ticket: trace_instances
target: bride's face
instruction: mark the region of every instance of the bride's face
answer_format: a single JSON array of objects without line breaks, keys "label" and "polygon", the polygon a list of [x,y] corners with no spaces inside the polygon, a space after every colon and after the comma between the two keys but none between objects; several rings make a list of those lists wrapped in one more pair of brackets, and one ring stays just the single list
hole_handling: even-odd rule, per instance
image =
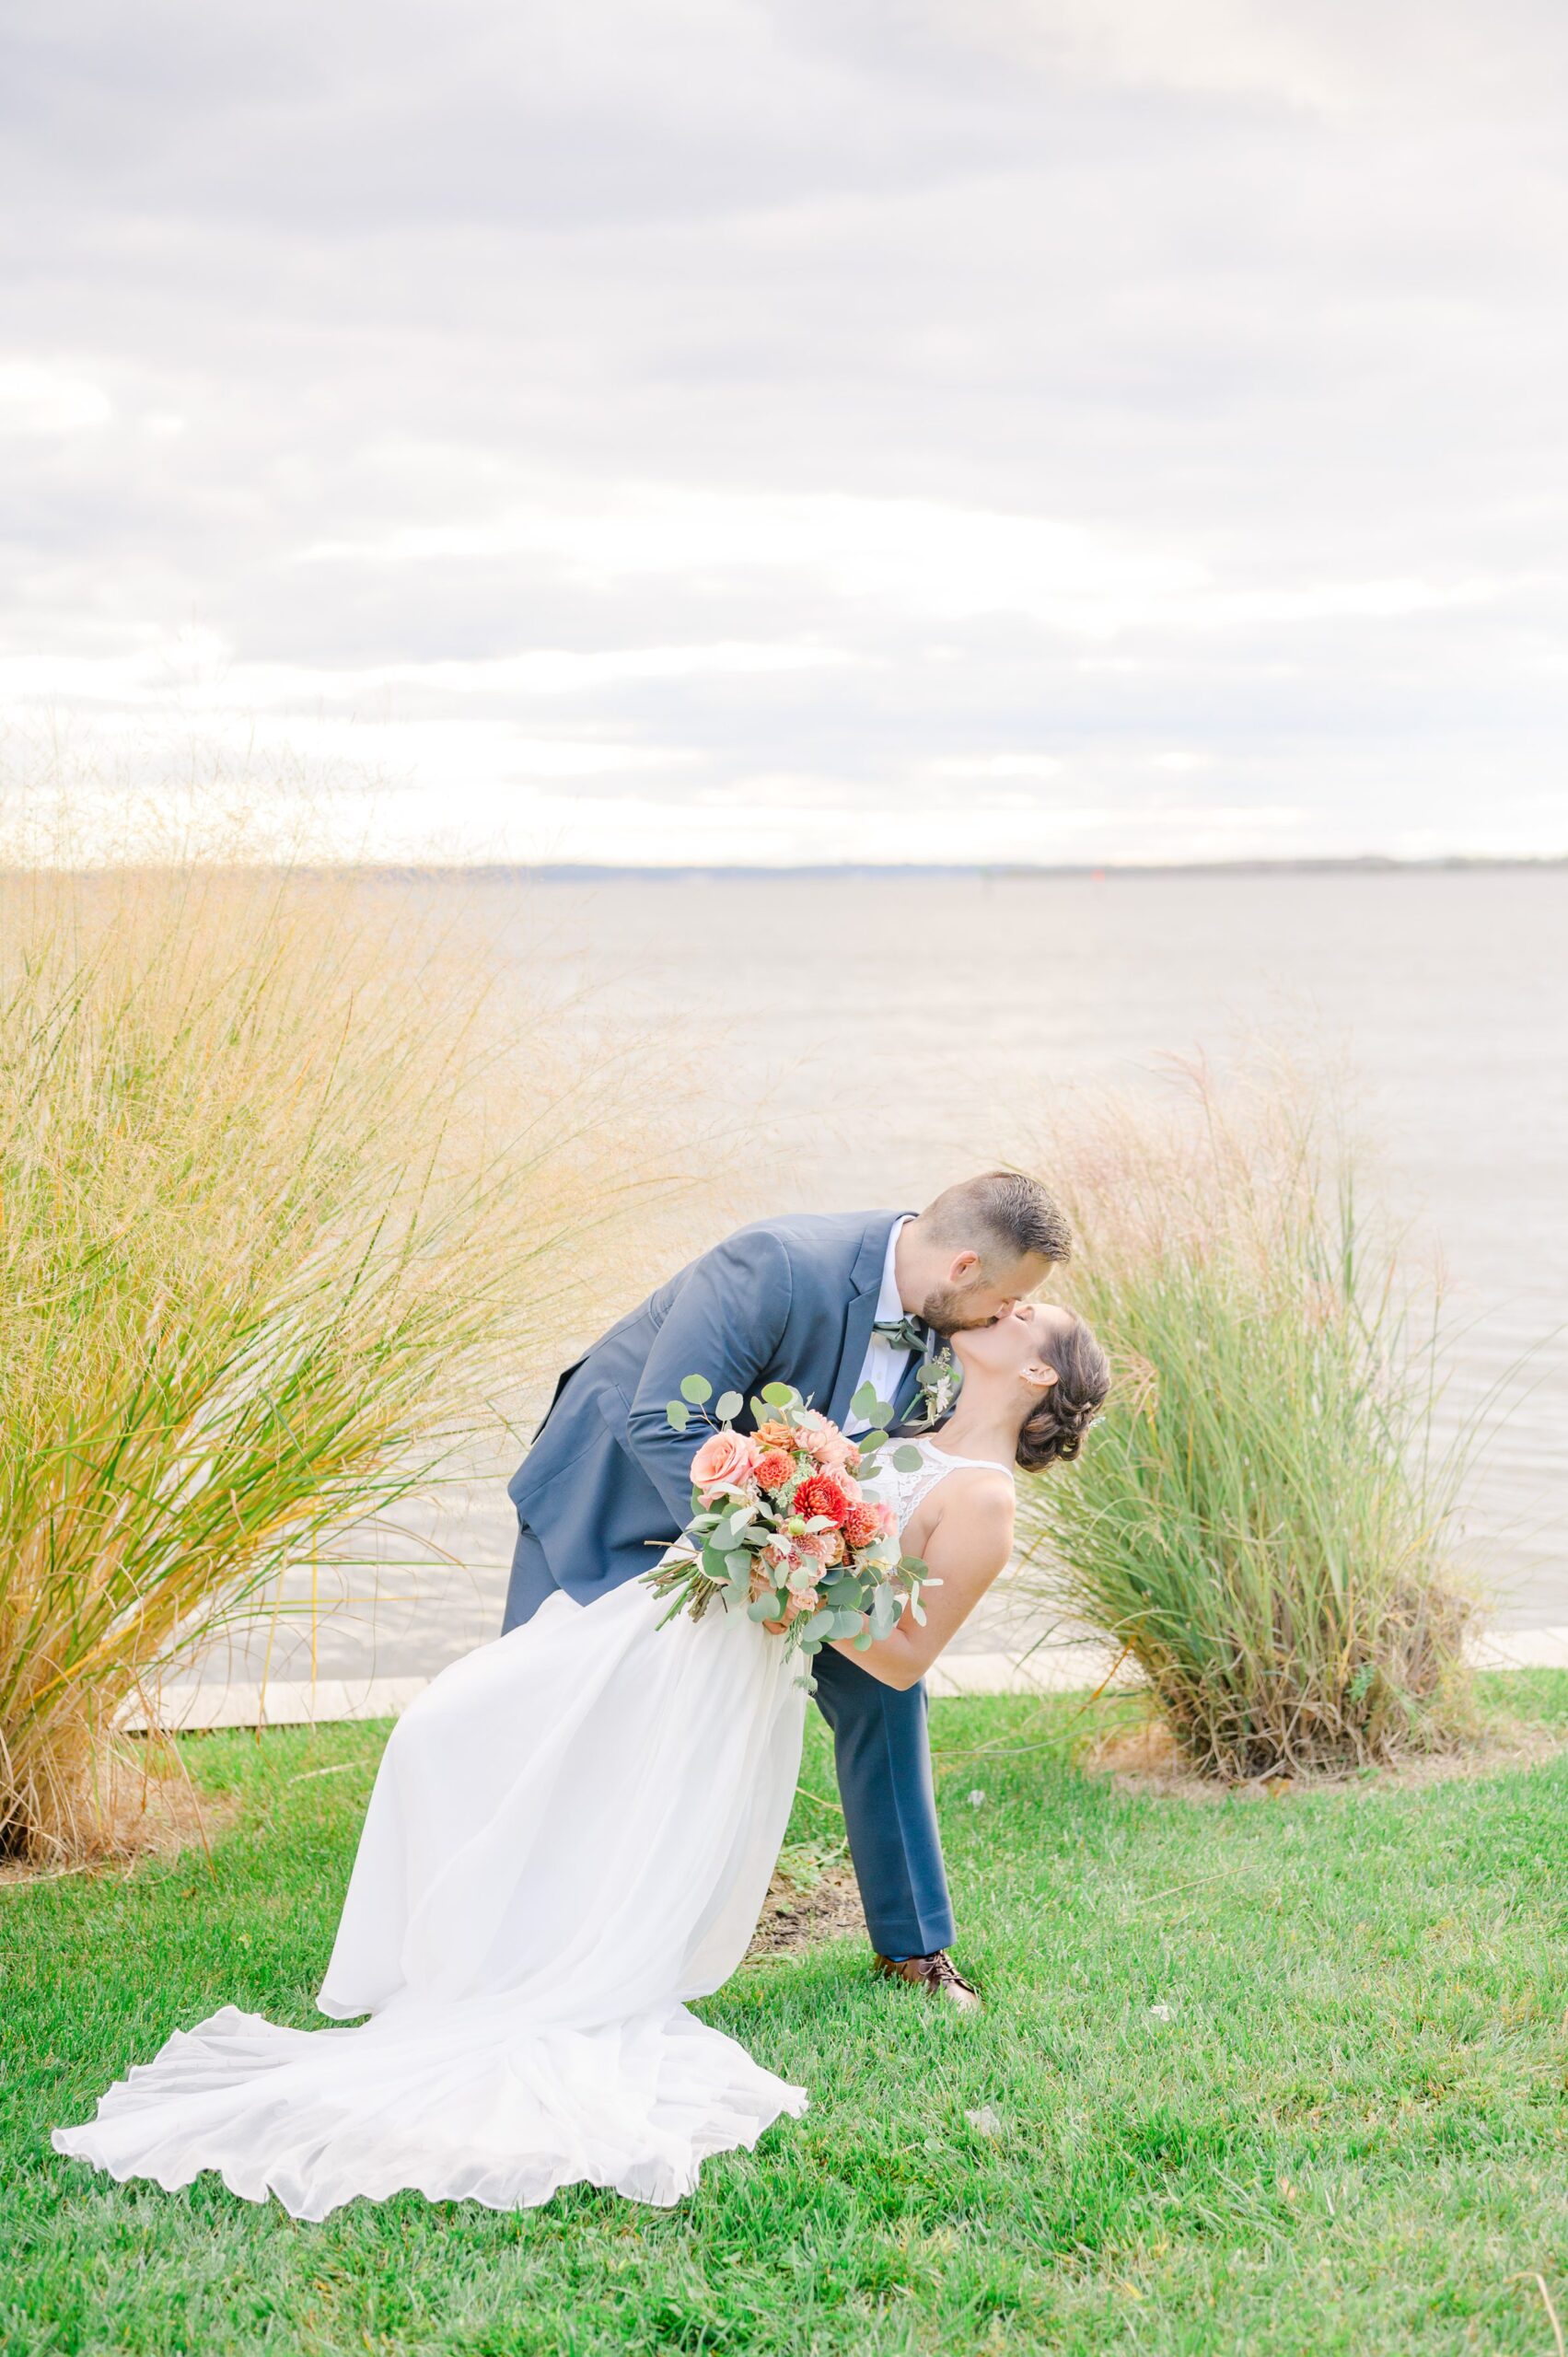
[{"label": "bride's face", "polygon": [[1020,1302],[993,1325],[958,1333],[952,1339],[953,1351],[966,1371],[1016,1376],[1022,1381],[1040,1376],[1053,1380],[1054,1372],[1046,1354],[1054,1337],[1072,1325],[1072,1314],[1057,1304]]}]

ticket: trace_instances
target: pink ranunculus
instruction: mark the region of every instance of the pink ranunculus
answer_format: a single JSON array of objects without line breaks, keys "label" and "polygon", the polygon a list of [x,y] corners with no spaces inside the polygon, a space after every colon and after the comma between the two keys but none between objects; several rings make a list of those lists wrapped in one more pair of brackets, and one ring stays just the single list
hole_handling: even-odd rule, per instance
[{"label": "pink ranunculus", "polygon": [[713,1434],[697,1451],[691,1464],[691,1480],[705,1504],[723,1491],[749,1491],[760,1454],[751,1436],[726,1430]]},{"label": "pink ranunculus", "polygon": [[806,1447],[823,1469],[837,1472],[846,1468],[852,1457],[858,1460],[859,1452],[843,1434],[827,1422],[804,1422],[796,1428],[796,1441]]}]

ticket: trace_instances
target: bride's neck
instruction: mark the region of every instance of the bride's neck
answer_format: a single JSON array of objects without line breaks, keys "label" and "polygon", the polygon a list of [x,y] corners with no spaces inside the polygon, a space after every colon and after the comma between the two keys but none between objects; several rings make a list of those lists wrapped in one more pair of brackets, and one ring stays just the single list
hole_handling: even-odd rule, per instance
[{"label": "bride's neck", "polygon": [[993,1396],[988,1398],[971,1376],[960,1393],[950,1420],[933,1436],[937,1446],[954,1454],[993,1457],[1010,1464],[1016,1447],[1018,1426],[1011,1398],[1005,1401]]}]

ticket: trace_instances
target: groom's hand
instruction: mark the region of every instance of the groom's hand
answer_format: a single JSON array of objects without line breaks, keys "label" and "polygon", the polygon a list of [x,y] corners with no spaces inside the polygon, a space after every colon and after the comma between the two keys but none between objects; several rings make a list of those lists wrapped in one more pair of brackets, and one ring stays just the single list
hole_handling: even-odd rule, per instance
[{"label": "groom's hand", "polygon": [[787,1319],[793,1287],[788,1260],[782,1242],[769,1232],[754,1230],[714,1247],[691,1270],[655,1341],[629,1411],[628,1434],[632,1452],[666,1503],[676,1528],[683,1527],[691,1513],[691,1462],[701,1439],[671,1430],[665,1412],[687,1375],[701,1374],[713,1385],[715,1397],[732,1389],[749,1400],[773,1367]]}]

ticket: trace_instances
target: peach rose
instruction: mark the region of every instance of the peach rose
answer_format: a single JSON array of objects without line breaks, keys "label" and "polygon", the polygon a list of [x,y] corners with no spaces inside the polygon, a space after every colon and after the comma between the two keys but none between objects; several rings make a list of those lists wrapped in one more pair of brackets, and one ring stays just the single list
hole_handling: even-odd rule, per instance
[{"label": "peach rose", "polygon": [[759,1454],[754,1441],[748,1435],[722,1430],[712,1434],[696,1452],[691,1469],[691,1480],[706,1505],[720,1492],[749,1490]]}]

